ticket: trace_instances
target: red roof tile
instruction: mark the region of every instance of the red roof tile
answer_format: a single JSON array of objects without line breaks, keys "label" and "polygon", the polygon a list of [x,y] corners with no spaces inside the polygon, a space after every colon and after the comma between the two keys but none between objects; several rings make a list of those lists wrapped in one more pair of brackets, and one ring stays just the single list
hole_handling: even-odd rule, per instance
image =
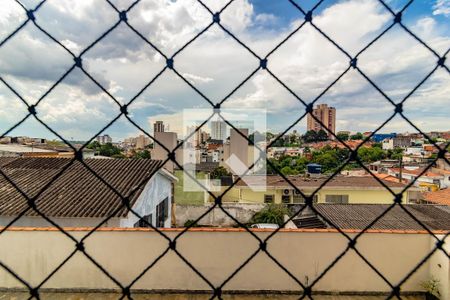
[{"label": "red roof tile", "polygon": [[448,205],[450,206],[450,188],[446,188],[438,191],[432,192],[427,192],[423,194],[424,200],[437,204]]}]

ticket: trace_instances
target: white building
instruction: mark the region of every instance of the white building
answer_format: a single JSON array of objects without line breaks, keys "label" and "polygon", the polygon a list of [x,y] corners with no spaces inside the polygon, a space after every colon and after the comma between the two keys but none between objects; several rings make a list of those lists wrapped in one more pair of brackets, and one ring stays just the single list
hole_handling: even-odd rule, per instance
[{"label": "white building", "polygon": [[[77,160],[58,177],[36,201],[36,206],[43,214],[62,227],[93,227],[100,224],[104,227],[150,227],[149,224],[155,227],[171,227],[172,219],[173,183],[178,179],[162,168],[162,161],[142,159],[85,159],[84,161],[91,169],[108,183],[110,187],[102,182]],[[69,163],[71,159],[53,158],[0,158],[0,168],[15,182],[20,183],[19,187],[31,197],[32,197]],[[0,181],[0,227],[8,224],[28,207],[27,203],[18,191],[2,177]],[[18,220],[13,225],[17,227],[53,227],[53,225],[37,214],[34,210],[30,209]],[[126,208],[121,198],[116,192],[127,198],[132,209],[143,218],[140,219]],[[110,219],[102,224],[103,220],[111,216]]]},{"label": "white building", "polygon": [[387,174],[403,180],[407,180],[409,182],[415,180],[414,185],[415,186],[421,187],[425,189],[432,189],[432,185],[433,186],[438,189],[446,188],[445,181],[445,176],[440,174],[435,173],[429,170],[422,174],[423,169],[419,167],[405,167],[400,170],[399,168],[389,168]]},{"label": "white building", "polygon": [[223,121],[211,121],[211,139],[216,140],[220,140],[222,141],[226,139],[226,134],[227,124]]},{"label": "white building", "polygon": [[96,141],[102,145],[109,143],[112,143],[112,138],[107,134],[103,135],[100,135],[96,137]]},{"label": "white building", "polygon": [[383,150],[391,150],[395,148],[403,148],[405,149],[411,146],[412,142],[412,138],[408,136],[397,136],[392,138],[388,138],[382,141],[382,146]]}]

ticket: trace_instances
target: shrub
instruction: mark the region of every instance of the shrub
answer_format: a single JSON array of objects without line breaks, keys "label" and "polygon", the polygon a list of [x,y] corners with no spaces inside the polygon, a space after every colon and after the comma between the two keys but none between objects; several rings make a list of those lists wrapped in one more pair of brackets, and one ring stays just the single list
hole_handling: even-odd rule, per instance
[{"label": "shrub", "polygon": [[439,290],[440,282],[438,279],[432,278],[428,280],[421,283],[422,288],[424,288],[428,293],[432,295],[438,299],[440,298],[440,294]]},{"label": "shrub", "polygon": [[284,224],[284,216],[289,214],[289,212],[286,206],[279,204],[269,204],[264,208],[253,216],[250,222],[251,224],[264,223],[270,223],[277,224],[280,226]]}]

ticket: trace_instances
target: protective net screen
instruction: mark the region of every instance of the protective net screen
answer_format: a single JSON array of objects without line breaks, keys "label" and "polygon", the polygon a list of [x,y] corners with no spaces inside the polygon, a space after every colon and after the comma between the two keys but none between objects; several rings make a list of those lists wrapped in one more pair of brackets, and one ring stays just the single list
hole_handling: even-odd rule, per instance
[{"label": "protective net screen", "polygon": [[[1,38],[0,49],[8,47],[23,30],[31,28],[33,34],[45,35],[53,43],[55,51],[64,52],[68,66],[46,91],[32,100],[24,95],[4,74],[0,74],[1,83],[11,96],[8,103],[21,102],[26,108],[22,117],[7,128],[1,128],[0,138],[4,138],[30,120],[35,120],[60,140],[75,153],[74,157],[55,172],[50,179],[32,195],[16,182],[0,167],[0,173],[9,184],[14,187],[23,199],[24,206],[7,225],[1,228],[0,235],[4,233],[26,214],[33,212],[47,221],[73,241],[73,252],[43,279],[39,285],[33,286],[5,263],[0,261],[0,266],[28,289],[30,298],[40,299],[40,288],[66,264],[77,253],[82,253],[122,291],[118,298],[133,298],[133,286],[168,253],[174,253],[211,288],[211,298],[221,299],[226,284],[258,255],[264,254],[297,283],[301,298],[314,298],[314,291],[318,283],[348,252],[353,251],[392,289],[388,298],[402,298],[402,285],[436,252],[442,252],[450,258],[442,246],[449,233],[440,238],[406,208],[404,202],[404,193],[415,184],[415,180],[431,169],[438,159],[450,164],[447,154],[450,143],[439,144],[411,120],[404,111],[409,99],[438,71],[448,76],[450,72],[446,59],[450,48],[440,54],[405,25],[404,19],[414,1],[405,1],[400,9],[393,10],[390,1],[372,1],[383,9],[390,19],[374,38],[369,39],[355,54],[351,54],[338,40],[315,22],[315,14],[327,1],[319,1],[310,6],[294,0],[285,1],[288,10],[300,16],[301,22],[295,22],[287,35],[280,38],[276,45],[263,55],[258,54],[229,26],[231,17],[227,14],[227,25],[223,21],[223,16],[235,1],[231,0],[217,10],[199,0],[195,2],[202,14],[208,16],[203,27],[173,52],[168,52],[133,23],[133,17],[139,12],[144,1],[128,2],[126,9],[110,0],[98,1],[99,10],[109,10],[115,17],[115,21],[105,27],[94,40],[76,51],[66,42],[64,37],[53,34],[55,29],[40,25],[40,15],[50,0],[29,4],[16,0],[9,3],[22,11],[23,21]],[[313,280],[305,283],[293,274],[270,253],[268,246],[283,226],[262,238],[228,212],[223,203],[224,196],[239,183],[241,177],[236,177],[221,194],[214,193],[189,173],[184,173],[199,184],[214,201],[207,211],[171,238],[164,231],[154,225],[150,216],[142,216],[129,205],[134,197],[165,163],[173,162],[176,169],[185,170],[177,158],[178,150],[183,148],[185,142],[196,134],[214,117],[219,117],[251,145],[255,143],[221,112],[228,101],[255,76],[262,73],[271,78],[302,106],[297,112],[298,117],[267,145],[266,150],[276,145],[298,122],[305,121],[308,115],[323,127],[329,137],[349,151],[337,168],[310,194],[306,194],[264,154],[264,150],[255,145],[255,149],[262,154],[241,176],[247,175],[260,160],[265,160],[270,171],[280,176],[291,187],[302,202],[285,223],[285,225],[301,214],[306,209],[310,209],[338,231],[347,241],[347,247]],[[372,174],[360,156],[358,151],[395,117],[408,124],[430,142],[438,153],[414,180],[410,181],[401,192],[396,192],[377,176],[372,177],[392,195],[392,202],[385,211],[375,217],[365,228],[352,237],[315,208],[315,195],[350,164],[356,165]],[[83,157],[83,151],[98,136],[115,125],[120,118],[168,152],[165,161],[128,193],[124,194],[96,171]],[[220,285],[216,285],[177,249],[177,243],[184,234],[215,209],[219,209],[259,243],[259,248],[246,259]],[[167,241],[167,248],[129,284],[124,284],[117,279],[91,255],[84,242],[118,213],[123,211],[130,212],[139,219],[139,224],[153,229]],[[152,89],[158,79],[169,73],[179,79],[211,109],[211,114],[172,150],[167,147],[133,118],[130,110],[142,94]],[[89,172],[115,195],[121,199],[121,205],[104,218],[81,239],[76,238],[41,210],[38,204],[40,198],[74,164],[81,165],[85,172]],[[367,230],[394,208],[400,208],[422,227],[435,241],[434,249],[419,261],[413,269],[404,271],[404,277],[400,282],[392,283],[357,249],[358,242]],[[85,79],[111,101],[116,113],[108,116],[109,122],[100,128],[80,147],[75,147],[68,137],[63,135],[39,114],[40,108],[46,105],[46,99],[74,72],[82,72]],[[350,72],[356,72],[363,78],[366,84],[374,89],[379,96],[378,106],[388,112],[389,117],[379,124],[356,147],[350,145],[313,114],[313,108]],[[348,62],[345,68],[315,96],[307,100],[294,88],[272,69],[277,67],[270,60],[284,47],[291,47],[289,40],[308,29],[324,40]],[[416,41],[434,60],[429,71],[398,101],[383,90],[360,65],[361,57],[393,30],[400,30]],[[194,43],[215,29],[225,36],[229,42],[238,45],[248,60],[254,62],[255,67],[224,96],[217,100],[201,91],[193,75],[179,71],[178,66],[183,64],[183,54]],[[127,34],[120,37],[123,41],[140,40],[152,54],[160,56],[160,67],[146,83],[137,90],[133,96],[126,99],[112,92],[98,73],[89,71],[95,59],[86,66],[84,58],[96,51],[96,47],[115,33],[118,27],[125,27]],[[212,46],[209,53],[212,57],[216,51],[221,51],[220,47]],[[40,46],[30,42],[29,49],[38,51]],[[157,208],[164,214],[168,211],[167,204]],[[64,25],[60,22],[54,22],[55,27]],[[269,0],[260,5],[270,6]],[[90,30],[87,20],[85,30]],[[351,16],[352,10],[345,13]],[[112,54],[115,49],[108,49]],[[46,74],[35,74],[39,77]]]}]

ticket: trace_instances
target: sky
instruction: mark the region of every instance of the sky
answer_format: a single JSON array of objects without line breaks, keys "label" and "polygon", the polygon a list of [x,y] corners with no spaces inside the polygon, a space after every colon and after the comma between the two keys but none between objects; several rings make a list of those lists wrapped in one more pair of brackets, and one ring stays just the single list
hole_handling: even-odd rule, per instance
[{"label": "sky", "polygon": [[[227,98],[222,107],[240,110],[244,122],[252,118],[251,109],[266,110],[268,131],[281,132],[303,115],[305,106],[265,70],[260,70],[228,97],[231,92],[259,66],[259,60],[216,24],[178,53],[179,49],[211,23],[212,16],[197,0],[143,0],[127,13],[129,24],[168,57],[174,56],[174,67],[198,92],[193,89],[172,70],[167,69],[128,106],[129,117],[141,128],[151,134],[153,121],[162,120],[175,132],[183,132],[183,110],[212,109],[206,98],[215,104]],[[47,0],[35,14],[36,22],[77,56],[82,52],[83,66],[88,73],[122,104],[134,98],[166,65],[165,58],[122,22],[96,45],[84,52],[86,48],[118,21],[118,13],[104,0]],[[304,102],[309,103],[324,91],[349,65],[349,59],[310,25],[306,24],[268,57],[268,69]],[[67,140],[87,140],[94,136],[121,112],[119,106],[79,69],[75,69],[37,105],[37,116]],[[22,30],[0,47],[0,77],[18,92],[30,105],[36,103],[73,64],[73,57],[29,22]],[[397,104],[436,66],[437,58],[396,24],[392,29],[358,57],[358,67]],[[220,14],[221,24],[257,55],[263,58],[303,22],[304,15],[287,0],[236,0]],[[393,22],[393,16],[376,0],[325,0],[314,12],[312,22],[353,57]],[[337,111],[337,130],[372,131],[393,114],[394,107],[355,70],[351,69],[317,101],[335,107]],[[404,104],[404,114],[423,131],[450,130],[450,74],[440,67]],[[403,23],[441,56],[450,48],[450,0],[421,0],[413,2],[403,13]],[[0,81],[0,136],[26,115],[26,106]],[[25,11],[13,0],[1,0],[0,5],[0,42],[26,19]],[[52,138],[57,138],[32,117],[8,134]],[[115,141],[140,134],[140,129],[121,117],[104,132],[112,136]],[[380,132],[414,132],[414,128],[396,116]],[[203,3],[213,12],[221,10],[227,0],[210,0]],[[408,1],[392,0],[385,2],[395,11],[401,9]],[[315,1],[296,1],[306,12],[315,6]],[[111,1],[120,10],[126,9],[133,1]],[[291,129],[306,131],[306,117]],[[22,0],[23,5],[30,9],[39,3],[34,0]],[[448,56],[445,65],[450,66]]]}]

